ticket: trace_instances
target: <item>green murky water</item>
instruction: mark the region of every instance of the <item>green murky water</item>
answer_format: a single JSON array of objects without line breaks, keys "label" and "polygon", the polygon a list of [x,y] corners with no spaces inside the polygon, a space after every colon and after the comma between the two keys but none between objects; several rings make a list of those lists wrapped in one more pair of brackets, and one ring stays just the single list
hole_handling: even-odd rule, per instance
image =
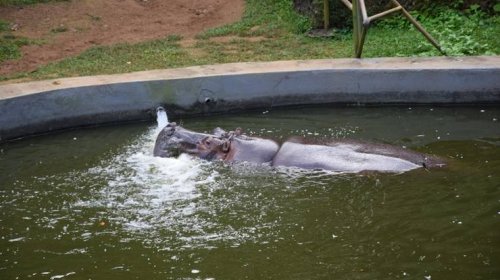
[{"label": "green murky water", "polygon": [[174,120],[193,130],[208,131],[217,126],[229,129],[242,127],[250,134],[279,139],[294,135],[316,138],[346,137],[384,142],[438,155],[449,160],[449,167],[441,170],[417,170],[402,174],[337,174],[274,169],[263,166],[227,166],[220,163],[209,163],[182,156],[176,160],[151,157],[155,134],[155,124],[140,124],[65,132],[0,145],[0,279],[423,279],[500,279],[500,107],[441,108],[421,107],[382,108],[316,108],[279,110],[196,119]]}]

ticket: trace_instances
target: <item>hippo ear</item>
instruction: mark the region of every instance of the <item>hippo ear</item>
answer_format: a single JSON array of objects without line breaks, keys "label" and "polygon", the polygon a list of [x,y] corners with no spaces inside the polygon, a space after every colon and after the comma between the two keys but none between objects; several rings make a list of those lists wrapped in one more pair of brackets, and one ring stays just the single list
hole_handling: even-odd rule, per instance
[{"label": "hippo ear", "polygon": [[227,132],[221,128],[219,127],[218,127],[214,129],[212,133],[215,136],[219,138],[223,137],[223,136],[228,133]]},{"label": "hippo ear", "polygon": [[243,132],[241,127],[237,127],[234,132],[234,135],[237,136],[238,136],[242,135]]},{"label": "hippo ear", "polygon": [[230,141],[227,140],[223,142],[222,147],[222,151],[225,153],[229,152],[230,148],[230,143],[231,145]]}]

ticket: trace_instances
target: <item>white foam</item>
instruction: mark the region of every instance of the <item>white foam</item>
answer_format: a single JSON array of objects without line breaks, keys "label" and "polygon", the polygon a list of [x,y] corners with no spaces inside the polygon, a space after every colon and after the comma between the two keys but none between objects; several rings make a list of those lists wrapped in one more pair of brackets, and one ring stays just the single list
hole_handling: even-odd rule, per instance
[{"label": "white foam", "polygon": [[50,278],[51,280],[60,279],[61,279],[68,276],[76,274],[76,272],[71,272],[61,275],[55,275]]},{"label": "white foam", "polygon": [[25,237],[21,237],[17,238],[9,239],[8,242],[19,242],[25,240]]},{"label": "white foam", "polygon": [[216,183],[219,174],[210,163],[184,154],[176,158],[160,158],[152,155],[157,128],[153,127],[123,152],[89,170],[90,174],[106,179],[106,184],[98,191],[98,197],[87,201],[80,201],[75,204],[81,207],[104,207],[108,209],[109,219],[120,218],[115,221],[121,224],[125,230],[143,234],[157,234],[163,228],[178,228],[187,232],[192,231],[191,224],[197,224],[196,234],[203,235],[203,228],[208,223],[193,216],[199,206],[194,201],[202,195],[199,189],[211,189],[206,187]]},{"label": "white foam", "polygon": [[[196,188],[198,175],[202,172],[202,163],[193,159],[186,155],[182,155],[178,158],[160,158],[145,154],[142,151],[129,156],[126,160],[126,164],[133,169],[134,173],[132,176],[119,176],[110,181],[111,185],[121,186],[131,184],[143,186],[143,188],[140,192],[145,196],[149,197],[154,204],[159,205],[165,202],[180,199],[191,199],[197,197]],[[133,198],[128,198],[128,204],[138,204],[139,202],[133,200]]]}]

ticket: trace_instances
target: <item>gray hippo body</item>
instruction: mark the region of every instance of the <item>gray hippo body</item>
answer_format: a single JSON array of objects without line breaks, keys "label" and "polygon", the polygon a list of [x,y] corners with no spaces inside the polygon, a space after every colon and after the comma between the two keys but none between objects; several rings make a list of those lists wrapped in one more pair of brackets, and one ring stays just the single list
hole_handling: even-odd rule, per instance
[{"label": "gray hippo body", "polygon": [[267,163],[274,166],[296,167],[306,169],[321,169],[339,172],[355,173],[365,171],[390,172],[398,173],[424,167],[428,168],[444,166],[444,162],[435,157],[393,146],[384,144],[367,143],[353,140],[333,140],[322,144],[306,143],[303,139],[293,138],[280,145],[272,140],[242,135],[240,129],[229,133],[219,128],[215,129],[213,134],[198,133],[176,126],[175,123],[170,123],[159,134],[155,144],[154,155],[162,157],[175,156],[181,153],[188,153],[207,160],[222,160],[226,162],[240,162]]},{"label": "gray hippo body", "polygon": [[379,172],[403,172],[422,167],[423,166],[403,159],[394,157],[356,151],[352,146],[340,144],[335,146],[307,145],[290,142],[285,142],[282,147],[273,160],[273,165],[277,166],[298,167],[306,169],[321,169],[342,172],[381,171]]}]

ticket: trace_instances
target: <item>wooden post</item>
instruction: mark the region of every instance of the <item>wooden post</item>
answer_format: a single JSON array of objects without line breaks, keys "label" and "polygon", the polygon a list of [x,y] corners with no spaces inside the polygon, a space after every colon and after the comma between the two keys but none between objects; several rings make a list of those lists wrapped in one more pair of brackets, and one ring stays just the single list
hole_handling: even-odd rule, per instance
[{"label": "wooden post", "polygon": [[324,24],[324,28],[325,30],[329,29],[330,25],[330,15],[329,0],[323,0],[324,5],[323,6],[323,12]]},{"label": "wooden post", "polygon": [[352,4],[353,20],[353,32],[354,52],[356,58],[361,58],[361,56],[366,34],[366,29],[363,23],[364,21],[362,7],[360,0],[353,0]]}]

